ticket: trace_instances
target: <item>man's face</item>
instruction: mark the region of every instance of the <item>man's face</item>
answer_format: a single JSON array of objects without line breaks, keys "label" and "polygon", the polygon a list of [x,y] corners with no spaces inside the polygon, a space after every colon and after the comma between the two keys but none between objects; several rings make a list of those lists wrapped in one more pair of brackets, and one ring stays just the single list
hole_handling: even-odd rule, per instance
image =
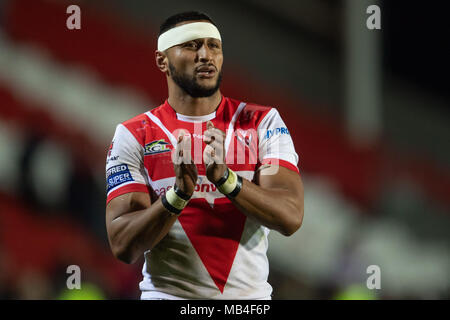
[{"label": "man's face", "polygon": [[220,40],[212,38],[203,38],[186,42],[168,49],[166,52],[168,60],[169,71],[169,75],[177,85],[192,97],[208,97],[214,94],[219,89],[222,76],[222,68],[223,60],[222,45]]}]

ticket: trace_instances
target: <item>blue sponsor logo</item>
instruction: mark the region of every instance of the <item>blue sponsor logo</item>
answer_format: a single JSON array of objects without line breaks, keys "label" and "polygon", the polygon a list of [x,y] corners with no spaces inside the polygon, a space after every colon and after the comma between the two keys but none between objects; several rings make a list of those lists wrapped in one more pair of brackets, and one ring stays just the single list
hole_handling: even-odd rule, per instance
[{"label": "blue sponsor logo", "polygon": [[291,135],[286,127],[278,127],[280,128],[270,129],[267,130],[265,138],[268,139],[275,135],[284,135],[282,134]]},{"label": "blue sponsor logo", "polygon": [[153,141],[145,145],[144,149],[144,155],[152,155],[166,152],[170,152],[171,150],[168,145],[170,144],[163,139],[162,139],[160,140]]},{"label": "blue sponsor logo", "polygon": [[126,182],[130,181],[134,181],[129,170],[128,165],[124,164],[119,165],[115,166],[107,170],[106,174],[107,178],[107,191],[109,192],[111,189],[116,187]]}]

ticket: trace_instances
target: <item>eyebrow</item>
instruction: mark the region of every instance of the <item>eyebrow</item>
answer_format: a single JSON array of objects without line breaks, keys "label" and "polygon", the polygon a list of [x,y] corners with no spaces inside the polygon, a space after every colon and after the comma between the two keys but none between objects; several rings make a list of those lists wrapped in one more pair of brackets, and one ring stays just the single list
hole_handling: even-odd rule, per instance
[{"label": "eyebrow", "polygon": [[198,38],[200,39],[196,39],[190,40],[178,45],[179,46],[181,46],[192,42],[201,43],[199,42],[203,43],[203,39],[207,39],[208,44],[210,42],[212,42],[218,44],[222,43],[221,42],[219,39],[211,38]]}]

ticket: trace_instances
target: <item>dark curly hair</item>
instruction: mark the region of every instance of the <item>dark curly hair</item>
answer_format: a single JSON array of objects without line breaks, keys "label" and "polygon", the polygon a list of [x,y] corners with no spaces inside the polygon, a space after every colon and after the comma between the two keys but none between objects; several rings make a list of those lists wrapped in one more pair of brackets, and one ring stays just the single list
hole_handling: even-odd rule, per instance
[{"label": "dark curly hair", "polygon": [[187,11],[189,12],[184,12],[173,15],[169,17],[161,24],[159,34],[160,35],[168,30],[172,28],[176,25],[181,22],[188,21],[202,20],[206,20],[210,22],[215,25],[216,25],[210,17],[206,14],[201,12],[195,11]]}]

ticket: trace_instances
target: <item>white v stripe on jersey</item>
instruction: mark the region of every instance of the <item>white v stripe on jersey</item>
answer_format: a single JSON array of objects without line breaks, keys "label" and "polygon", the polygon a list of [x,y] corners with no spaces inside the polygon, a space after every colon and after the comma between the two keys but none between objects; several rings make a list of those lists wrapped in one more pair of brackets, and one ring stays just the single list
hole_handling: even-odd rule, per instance
[{"label": "white v stripe on jersey", "polygon": [[236,121],[244,107],[245,107],[246,103],[242,102],[241,102],[238,107],[232,118],[232,120],[230,121],[226,135],[225,144],[225,154],[229,153],[228,152],[229,146],[231,142],[232,136],[233,138],[234,129],[234,125]]},{"label": "white v stripe on jersey", "polygon": [[162,131],[166,134],[169,139],[171,143],[174,147],[177,145],[177,140],[173,135],[162,123],[159,118],[158,118],[149,111],[145,113],[150,119],[152,121],[158,126],[160,127]]}]

